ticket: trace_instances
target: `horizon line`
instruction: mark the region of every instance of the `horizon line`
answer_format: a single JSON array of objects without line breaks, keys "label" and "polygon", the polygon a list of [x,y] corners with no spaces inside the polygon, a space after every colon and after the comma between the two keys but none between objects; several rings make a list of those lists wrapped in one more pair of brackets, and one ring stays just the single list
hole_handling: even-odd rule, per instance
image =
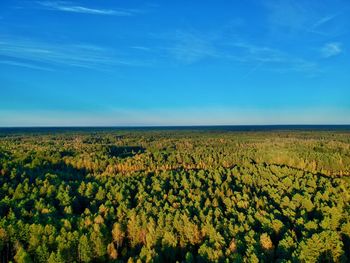
[{"label": "horizon line", "polygon": [[334,123],[312,124],[302,124],[294,123],[290,124],[287,123],[283,124],[197,124],[189,125],[191,124],[179,125],[56,125],[58,126],[53,125],[49,125],[17,126],[1,126],[0,124],[0,129],[23,128],[158,128],[185,127],[183,128],[190,127],[188,128],[195,127],[242,127],[277,126],[332,126],[350,126],[350,123],[346,124],[341,123],[337,123],[333,124]]}]

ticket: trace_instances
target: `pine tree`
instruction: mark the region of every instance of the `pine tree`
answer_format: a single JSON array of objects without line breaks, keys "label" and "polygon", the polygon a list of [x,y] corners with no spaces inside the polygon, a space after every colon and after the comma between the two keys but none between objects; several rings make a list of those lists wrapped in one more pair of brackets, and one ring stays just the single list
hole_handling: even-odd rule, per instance
[{"label": "pine tree", "polygon": [[19,245],[18,243],[17,248],[18,246],[17,251],[14,257],[14,260],[18,263],[32,263],[32,260],[30,256],[21,245]]},{"label": "pine tree", "polygon": [[118,255],[118,253],[113,243],[113,242],[109,244],[108,244],[107,248],[107,252],[110,259],[114,260],[117,259]]},{"label": "pine tree", "polygon": [[122,246],[125,235],[125,234],[122,228],[121,224],[117,223],[116,222],[113,226],[112,233],[112,237],[114,242],[116,243],[117,249],[121,247]]},{"label": "pine tree", "polygon": [[79,260],[82,262],[90,262],[92,258],[92,255],[91,246],[88,239],[86,235],[82,235],[79,240],[78,249]]}]

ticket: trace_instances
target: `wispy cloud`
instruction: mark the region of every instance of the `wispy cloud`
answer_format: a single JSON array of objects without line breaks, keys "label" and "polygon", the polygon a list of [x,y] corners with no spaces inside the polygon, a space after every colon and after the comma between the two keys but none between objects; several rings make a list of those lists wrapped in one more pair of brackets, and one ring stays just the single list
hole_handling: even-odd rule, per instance
[{"label": "wispy cloud", "polygon": [[244,76],[243,74],[243,77],[244,79],[251,75],[252,74],[264,65],[264,62],[261,62],[257,64],[250,69],[249,70]]},{"label": "wispy cloud", "polygon": [[39,66],[31,63],[19,62],[20,61],[6,60],[1,60],[0,58],[0,64],[3,64],[18,67],[22,67],[30,69],[38,70],[49,71],[55,71],[52,68],[48,67]]},{"label": "wispy cloud", "polygon": [[285,34],[312,33],[323,37],[327,37],[335,35],[342,31],[341,25],[334,22],[344,13],[338,10],[332,10],[332,5],[321,4],[317,1],[305,1],[283,0],[267,0],[263,2],[267,10],[267,16],[270,30]]},{"label": "wispy cloud", "polygon": [[135,49],[133,50],[147,51],[145,52],[151,51],[151,48],[143,46],[132,46],[129,48]]},{"label": "wispy cloud", "polygon": [[52,10],[67,12],[78,13],[96,15],[103,15],[124,16],[132,16],[138,13],[140,13],[140,10],[130,9],[102,9],[86,7],[87,6],[75,5],[74,3],[63,1],[46,1],[40,2],[42,1],[35,2],[40,6],[45,9]]},{"label": "wispy cloud", "polygon": [[183,63],[188,64],[194,63],[201,60],[206,58],[219,56],[218,55],[212,43],[208,38],[202,35],[189,32],[181,31],[177,31],[175,35],[171,39],[172,42],[169,47],[165,48],[169,53],[173,57],[177,60]]},{"label": "wispy cloud", "polygon": [[267,62],[281,62],[285,60],[286,60],[286,54],[283,52],[277,49],[265,46],[259,46],[248,42],[243,41],[239,41],[228,44],[234,47],[240,49],[238,50],[233,50],[240,53],[242,59],[243,57],[245,61],[254,61],[266,63]]},{"label": "wispy cloud", "polygon": [[308,14],[308,10],[301,4],[301,2],[289,0],[285,0],[269,1],[269,0],[263,2],[268,11],[267,15],[270,23],[273,27],[280,27],[287,28],[290,30],[297,30],[301,28],[305,27],[305,25],[308,21],[310,14]]},{"label": "wispy cloud", "polygon": [[178,30],[175,34],[170,34],[162,36],[155,36],[163,46],[153,47],[153,51],[161,61],[162,55],[169,64],[169,57],[173,61],[179,62],[183,64],[191,64],[199,62],[203,60],[222,61],[236,65],[240,68],[247,68],[247,73],[243,75],[243,79],[259,70],[268,70],[278,72],[300,72],[309,75],[317,74],[321,71],[318,63],[305,58],[297,53],[295,53],[264,45],[257,44],[256,41],[248,41],[242,38],[235,36],[231,37],[221,34],[210,33],[206,32]]},{"label": "wispy cloud", "polygon": [[336,13],[336,14],[327,15],[322,17],[318,20],[312,25],[312,28],[315,29],[324,25],[325,24],[326,24],[333,20],[340,15],[340,13]]},{"label": "wispy cloud", "polygon": [[323,57],[327,58],[339,55],[339,54],[343,52],[341,43],[336,42],[332,42],[324,45],[321,49],[321,53]]},{"label": "wispy cloud", "polygon": [[303,58],[297,55],[271,47],[266,46],[262,45],[261,46],[248,42],[242,41],[243,40],[227,44],[235,49],[230,51],[236,55],[234,56],[227,56],[231,59],[246,65],[250,67],[246,74],[242,77],[245,78],[250,75],[256,71],[261,69],[279,72],[300,72],[308,74],[314,74],[320,71],[319,67],[317,63]]},{"label": "wispy cloud", "polygon": [[8,38],[2,37],[0,44],[0,58],[3,57],[2,61],[7,61],[7,65],[12,60],[12,65],[16,65],[13,61],[17,61],[17,66],[25,66],[40,69],[50,67],[75,67],[107,71],[117,66],[130,66],[141,65],[142,63],[125,55],[118,54],[112,49],[89,44],[78,44],[56,43],[51,43],[39,40],[16,38]]}]

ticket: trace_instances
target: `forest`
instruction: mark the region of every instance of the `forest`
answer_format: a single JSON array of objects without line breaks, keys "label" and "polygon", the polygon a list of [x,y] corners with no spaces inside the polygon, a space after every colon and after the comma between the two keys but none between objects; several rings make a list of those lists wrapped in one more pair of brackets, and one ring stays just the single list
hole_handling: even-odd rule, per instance
[{"label": "forest", "polygon": [[136,262],[350,262],[350,130],[287,130],[243,131],[187,129],[137,129],[5,130],[0,132],[0,262]]}]

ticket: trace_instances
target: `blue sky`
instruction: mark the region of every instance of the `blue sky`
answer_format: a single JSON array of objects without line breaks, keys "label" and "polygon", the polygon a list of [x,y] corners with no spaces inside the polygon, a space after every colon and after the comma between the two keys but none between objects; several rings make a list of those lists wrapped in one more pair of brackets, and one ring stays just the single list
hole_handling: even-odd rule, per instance
[{"label": "blue sky", "polygon": [[161,125],[254,124],[350,124],[350,18],[350,2],[346,0],[303,1],[299,0],[192,1],[129,1],[96,0],[86,1],[48,1],[2,0],[0,4],[0,126]]}]

